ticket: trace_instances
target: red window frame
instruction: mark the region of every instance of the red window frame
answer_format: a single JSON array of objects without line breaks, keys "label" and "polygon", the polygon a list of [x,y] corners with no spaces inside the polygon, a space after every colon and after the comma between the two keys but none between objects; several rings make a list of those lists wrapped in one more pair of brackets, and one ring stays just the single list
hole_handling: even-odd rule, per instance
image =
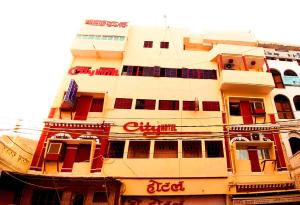
[{"label": "red window frame", "polygon": [[186,111],[195,111],[196,109],[196,107],[195,109],[196,105],[195,101],[183,101],[183,110]]},{"label": "red window frame", "polygon": [[144,48],[152,48],[153,46],[153,41],[144,41]]},{"label": "red window frame", "polygon": [[169,47],[169,42],[163,42],[165,41],[161,42],[160,43],[160,48],[168,49]]},{"label": "red window frame", "polygon": [[95,98],[92,100],[92,104],[89,112],[102,112],[103,110],[103,105],[104,99],[102,98]]},{"label": "red window frame", "polygon": [[136,99],[136,104],[135,109],[144,109],[151,110],[155,110],[155,108],[156,100],[146,99]]},{"label": "red window frame", "polygon": [[132,103],[132,99],[126,98],[116,98],[114,108],[117,109],[131,109]]},{"label": "red window frame", "polygon": [[202,104],[203,111],[220,111],[220,106],[218,101],[203,101]]},{"label": "red window frame", "polygon": [[159,110],[179,110],[179,101],[175,100],[159,100]]}]

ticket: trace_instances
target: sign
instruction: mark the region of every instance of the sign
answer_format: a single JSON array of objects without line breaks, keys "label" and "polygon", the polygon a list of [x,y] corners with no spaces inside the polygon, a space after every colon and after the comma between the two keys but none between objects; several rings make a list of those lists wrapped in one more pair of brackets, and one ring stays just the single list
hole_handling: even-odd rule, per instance
[{"label": "sign", "polygon": [[150,125],[149,121],[144,124],[143,122],[128,122],[123,125],[123,129],[128,132],[135,132],[139,131],[144,133],[147,134],[151,133],[158,134],[162,133],[163,132],[175,132],[177,131],[176,126],[176,124],[163,124],[156,126]]},{"label": "sign", "polygon": [[110,40],[119,41],[123,41],[125,40],[125,36],[109,35],[100,35],[84,34],[77,34],[77,38],[79,39],[96,40]]},{"label": "sign", "polygon": [[119,76],[119,71],[117,69],[113,68],[111,68],[101,67],[95,70],[92,70],[91,67],[83,66],[75,66],[77,67],[70,68],[68,72],[69,75],[86,74],[90,76],[98,75],[115,76]]},{"label": "sign", "polygon": [[295,195],[291,194],[289,195],[274,196],[260,197],[249,197],[241,199],[237,198],[233,198],[233,205],[241,205],[258,204],[273,204],[282,203],[295,202],[299,202],[300,200],[300,195]]},{"label": "sign", "polygon": [[149,180],[150,185],[149,183],[147,186],[147,192],[151,194],[155,193],[156,192],[170,192],[168,191],[174,192],[183,191],[185,190],[184,185],[184,181],[180,181],[177,183],[172,183],[172,184],[169,182],[160,182],[153,180]]},{"label": "sign", "polygon": [[126,28],[128,26],[128,22],[121,22],[115,21],[99,20],[94,20],[90,19],[92,20],[87,20],[86,19],[85,24],[95,26],[100,26],[113,27]]},{"label": "sign", "polygon": [[162,199],[155,198],[153,197],[146,201],[147,200],[135,199],[130,199],[126,200],[124,204],[127,205],[158,205],[184,205],[184,200],[178,200],[178,201]]},{"label": "sign", "polygon": [[284,85],[299,86],[300,86],[300,78],[297,76],[282,76],[283,81]]},{"label": "sign", "polygon": [[69,109],[73,108],[76,102],[76,98],[78,87],[78,86],[75,80],[71,79],[68,89],[64,97],[63,102],[61,106],[61,108],[65,109]]}]

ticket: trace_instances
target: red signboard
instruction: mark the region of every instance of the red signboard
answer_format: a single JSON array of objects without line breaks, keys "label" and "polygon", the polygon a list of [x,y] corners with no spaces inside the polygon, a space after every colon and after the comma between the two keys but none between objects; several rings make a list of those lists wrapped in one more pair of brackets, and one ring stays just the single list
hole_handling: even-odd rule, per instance
[{"label": "red signboard", "polygon": [[101,67],[95,70],[92,70],[91,67],[83,66],[75,66],[77,67],[70,68],[68,72],[69,75],[86,74],[90,76],[99,75],[113,76],[117,76],[119,75],[119,71],[115,68],[111,68]]},{"label": "red signboard", "polygon": [[174,192],[183,191],[185,190],[184,185],[184,181],[180,181],[177,183],[164,182],[160,182],[153,180],[149,180],[149,184],[147,186],[147,192],[151,194],[155,193],[156,192],[167,192],[171,191]]},{"label": "red signboard", "polygon": [[144,124],[143,122],[127,122],[127,123],[123,125],[123,129],[128,132],[134,132],[138,131],[142,132],[146,134],[152,133],[157,134],[159,134],[163,132],[175,132],[177,131],[176,126],[176,124],[163,124],[156,126],[150,125],[149,121]]},{"label": "red signboard", "polygon": [[121,22],[115,21],[99,20],[86,20],[85,24],[91,25],[94,26],[100,26],[115,27],[124,28],[128,26],[128,22]]}]

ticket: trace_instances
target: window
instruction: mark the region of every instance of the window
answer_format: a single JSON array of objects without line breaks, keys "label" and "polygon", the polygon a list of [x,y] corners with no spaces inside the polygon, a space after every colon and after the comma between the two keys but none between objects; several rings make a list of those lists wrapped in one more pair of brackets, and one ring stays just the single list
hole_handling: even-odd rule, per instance
[{"label": "window", "polygon": [[165,77],[177,77],[177,69],[171,68],[165,68]]},{"label": "window", "polygon": [[160,42],[160,48],[163,48],[168,49],[169,47],[169,42]]},{"label": "window", "polygon": [[229,102],[230,114],[230,115],[235,116],[240,116],[241,114],[240,107],[240,103],[238,102]]},{"label": "window", "polygon": [[178,156],[178,142],[176,141],[155,141],[154,153],[153,157],[156,158],[177,158]]},{"label": "window", "polygon": [[206,157],[209,158],[219,158],[224,156],[223,153],[223,146],[222,141],[205,141]]},{"label": "window", "polygon": [[182,150],[183,158],[201,158],[202,156],[201,141],[182,141]]},{"label": "window", "polygon": [[62,145],[64,144],[60,143],[52,143],[54,142],[50,143],[48,149],[47,153],[50,154],[58,154],[60,153],[62,149]]},{"label": "window", "polygon": [[155,110],[155,106],[156,100],[142,99],[138,99],[137,98],[136,103],[135,109],[144,109],[151,110]]},{"label": "window", "polygon": [[96,202],[108,202],[108,196],[109,194],[105,192],[94,192],[93,196],[93,200],[94,204]]},{"label": "window", "polygon": [[78,146],[78,150],[76,155],[75,162],[89,162],[90,160],[91,145],[89,144],[81,144]]},{"label": "window", "polygon": [[238,160],[249,160],[249,156],[248,151],[247,149],[237,149],[236,151],[236,155]]},{"label": "window", "polygon": [[275,84],[276,89],[277,88],[284,88],[284,85],[282,80],[281,75],[277,70],[271,69],[272,76]]},{"label": "window", "polygon": [[150,141],[130,141],[129,143],[128,154],[128,158],[149,158],[150,148]]},{"label": "window", "polygon": [[274,99],[276,108],[278,115],[279,119],[294,119],[293,111],[292,110],[289,100],[286,96],[282,95],[276,95]]},{"label": "window", "polygon": [[220,111],[220,109],[219,102],[217,101],[204,101],[202,102],[203,110],[204,111]]},{"label": "window", "polygon": [[257,152],[258,150],[258,157],[260,160],[269,159],[270,159],[270,157],[269,150],[265,148],[258,148]]},{"label": "window", "polygon": [[92,106],[91,104],[90,112],[102,112],[103,110],[103,105],[104,99],[96,98],[95,97],[92,101]]},{"label": "window", "polygon": [[132,99],[124,98],[116,98],[114,108],[117,109],[131,109],[132,101]]},{"label": "window", "polygon": [[124,151],[125,141],[110,141],[109,144],[108,154],[108,158],[123,158]]},{"label": "window", "polygon": [[32,194],[32,200],[31,204],[34,205],[60,205],[60,200],[58,200],[62,198],[62,191],[50,190],[34,190]]},{"label": "window", "polygon": [[265,110],[263,101],[250,101],[250,103],[252,114],[258,115],[259,114],[261,115],[265,115]]},{"label": "window", "polygon": [[154,76],[154,68],[152,67],[144,67],[143,77],[144,76]]},{"label": "window", "polygon": [[290,70],[286,70],[284,73],[285,76],[297,76],[297,75],[294,71]]},{"label": "window", "polygon": [[299,111],[300,109],[300,95],[298,95],[293,98],[293,99],[296,110]]},{"label": "window", "polygon": [[196,102],[194,101],[183,101],[183,110],[186,111],[193,111],[197,110],[196,107]]},{"label": "window", "polygon": [[152,48],[153,46],[153,41],[144,41],[144,48]]},{"label": "window", "polygon": [[171,100],[159,100],[159,110],[179,110],[179,101]]},{"label": "window", "polygon": [[292,137],[289,139],[290,147],[291,145],[291,150],[293,155],[300,151],[300,139],[296,137]]}]

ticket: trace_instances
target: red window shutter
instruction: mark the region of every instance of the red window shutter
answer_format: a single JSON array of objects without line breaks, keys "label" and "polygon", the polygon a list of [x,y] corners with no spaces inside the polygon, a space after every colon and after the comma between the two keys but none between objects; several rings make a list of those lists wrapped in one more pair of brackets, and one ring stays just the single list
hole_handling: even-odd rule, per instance
[{"label": "red window shutter", "polygon": [[119,109],[131,109],[132,101],[132,99],[122,98],[116,98],[115,104],[114,108]]},{"label": "red window shutter", "polygon": [[183,110],[190,111],[195,111],[196,107],[195,108],[196,104],[195,106],[195,101],[183,101]]},{"label": "red window shutter", "polygon": [[169,101],[165,100],[160,100],[159,103],[159,110],[169,110],[171,106],[170,105]]},{"label": "red window shutter", "polygon": [[254,172],[259,172],[261,171],[258,155],[257,147],[253,146],[249,146],[248,149],[248,153],[251,165],[251,171]]},{"label": "red window shutter", "polygon": [[242,114],[244,124],[253,124],[253,121],[251,107],[249,101],[241,101],[240,104],[241,112],[241,116]]},{"label": "red window shutter", "polygon": [[90,112],[102,112],[103,110],[103,105],[104,99],[93,99],[91,107]]},{"label": "red window shutter", "polygon": [[74,120],[86,120],[92,103],[93,97],[91,96],[80,96],[78,102],[76,106],[76,112],[74,118]]},{"label": "red window shutter", "polygon": [[146,100],[144,101],[145,103],[145,107],[143,108],[150,110],[154,110],[155,108],[155,106],[156,100]]},{"label": "red window shutter", "polygon": [[77,146],[79,145],[67,145],[66,155],[65,156],[63,165],[61,171],[64,172],[72,172],[73,165],[75,161],[77,153],[78,148]]},{"label": "red window shutter", "polygon": [[75,162],[89,162],[90,158],[91,146],[90,144],[81,144],[78,146],[78,150],[76,156]]},{"label": "red window shutter", "polygon": [[159,66],[155,66],[154,69],[154,76],[156,77],[160,77],[160,67]]},{"label": "red window shutter", "polygon": [[203,111],[220,111],[220,109],[219,102],[217,101],[203,101],[202,103]]}]

